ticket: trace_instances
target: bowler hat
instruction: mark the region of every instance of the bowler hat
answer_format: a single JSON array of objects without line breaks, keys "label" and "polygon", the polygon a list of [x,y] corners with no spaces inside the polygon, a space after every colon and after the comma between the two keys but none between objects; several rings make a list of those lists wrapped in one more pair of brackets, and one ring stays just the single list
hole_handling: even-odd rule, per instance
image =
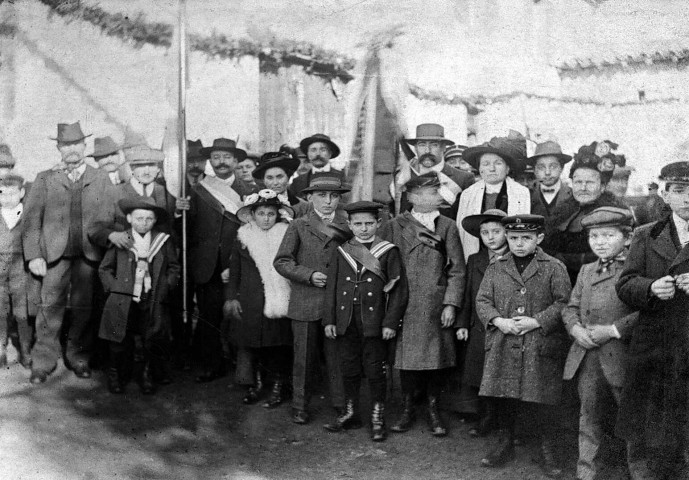
[{"label": "bowler hat", "polygon": [[94,150],[92,154],[87,156],[97,158],[108,156],[113,154],[119,151],[120,147],[116,144],[110,136],[103,137],[96,137],[94,140]]},{"label": "bowler hat", "polygon": [[409,191],[419,188],[426,187],[430,187],[439,188],[441,184],[437,174],[434,172],[430,172],[422,175],[416,176],[411,179],[404,185],[406,190]]},{"label": "bowler hat", "polygon": [[505,212],[499,209],[489,209],[481,214],[477,214],[464,217],[462,220],[462,227],[466,232],[475,237],[480,237],[480,226],[487,222],[494,222],[501,223],[502,218],[508,216]]},{"label": "bowler hat", "polygon": [[331,172],[322,172],[313,174],[310,179],[309,186],[303,189],[301,193],[310,193],[318,191],[327,191],[343,193],[349,192],[351,189],[343,184],[341,177]]},{"label": "bowler hat", "polygon": [[168,213],[164,208],[157,205],[151,197],[138,196],[134,197],[126,197],[118,201],[118,206],[126,216],[128,214],[135,210],[140,209],[153,211],[156,215],[157,223],[161,223],[167,221],[168,217]]},{"label": "bowler hat", "polygon": [[125,152],[125,157],[130,166],[157,163],[161,163],[166,159],[163,151],[144,146],[128,148]]},{"label": "bowler hat", "polygon": [[49,139],[56,140],[61,143],[73,143],[81,141],[86,138],[93,134],[84,135],[80,126],[80,124],[77,120],[77,122],[70,124],[58,123],[57,128],[57,137]]},{"label": "bowler hat", "polygon": [[445,138],[444,133],[444,127],[438,124],[428,123],[420,124],[416,127],[416,138],[406,139],[407,143],[411,145],[416,145],[417,142],[422,141],[436,141],[442,143],[446,146],[454,144],[452,140]]},{"label": "bowler hat", "polygon": [[587,229],[599,227],[609,227],[616,226],[629,227],[633,226],[634,220],[632,212],[628,209],[609,206],[604,206],[595,209],[590,213],[582,218],[581,223],[582,227]]},{"label": "bowler hat", "polygon": [[330,147],[331,153],[331,158],[335,158],[340,155],[340,150],[338,146],[332,141],[328,135],[318,133],[305,138],[300,141],[300,148],[305,154],[308,150],[309,146],[313,143],[317,142],[321,142],[326,144]]},{"label": "bowler hat", "polygon": [[497,155],[504,159],[509,167],[512,174],[517,173],[521,168],[523,163],[526,158],[526,139],[518,131],[510,130],[508,137],[494,137],[481,145],[468,148],[462,153],[463,157],[467,163],[477,170],[479,169],[480,159],[483,154],[492,153]]},{"label": "bowler hat", "polygon": [[536,145],[534,154],[528,158],[528,164],[533,165],[537,162],[538,158],[546,156],[555,156],[562,166],[563,166],[573,158],[569,155],[563,154],[560,146],[557,142],[551,141],[547,141]]},{"label": "bowler hat", "polygon": [[542,215],[524,214],[518,214],[520,215],[505,216],[501,221],[507,231],[538,232],[542,231],[544,229],[545,219]]},{"label": "bowler hat", "polygon": [[237,148],[235,141],[230,139],[224,138],[218,138],[213,141],[213,145],[209,147],[205,147],[200,149],[201,154],[206,158],[210,158],[211,153],[214,151],[223,151],[233,153],[237,160],[241,162],[247,157],[247,151]]},{"label": "bowler hat", "polygon": [[674,183],[689,184],[689,162],[685,161],[674,162],[664,166],[661,170],[659,180],[669,183]]},{"label": "bowler hat", "polygon": [[0,144],[0,168],[12,168],[15,166],[16,162],[11,152],[10,147],[6,144]]},{"label": "bowler hat", "polygon": [[300,161],[287,153],[281,152],[267,152],[261,156],[258,166],[252,173],[253,178],[262,180],[266,171],[271,168],[280,168],[286,173],[287,177],[291,177],[300,165]]},{"label": "bowler hat", "polygon": [[281,217],[293,219],[295,214],[293,209],[288,205],[282,203],[279,199],[274,191],[269,189],[263,189],[258,192],[251,194],[244,199],[244,206],[237,211],[236,215],[242,222],[247,223],[251,220],[252,212],[257,208],[261,206],[276,206]]},{"label": "bowler hat", "polygon": [[198,140],[187,140],[187,159],[190,160],[204,159],[200,151],[203,147],[201,140],[197,139]]},{"label": "bowler hat", "polygon": [[359,201],[348,204],[343,209],[350,215],[356,213],[371,213],[377,216],[379,212],[383,207],[383,205],[379,203],[370,201]]}]

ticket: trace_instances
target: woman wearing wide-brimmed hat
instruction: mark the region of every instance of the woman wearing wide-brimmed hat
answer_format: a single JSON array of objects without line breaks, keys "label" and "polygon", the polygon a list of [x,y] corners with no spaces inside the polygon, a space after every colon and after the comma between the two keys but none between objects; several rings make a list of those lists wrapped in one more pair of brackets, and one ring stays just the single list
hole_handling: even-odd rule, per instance
[{"label": "woman wearing wide-brimmed hat", "polygon": [[294,218],[300,217],[309,211],[309,203],[298,197],[288,190],[289,185],[289,181],[299,167],[300,163],[299,159],[283,152],[268,152],[262,155],[257,167],[252,173],[254,179],[258,182],[262,182],[266,188],[274,191],[282,203],[289,205],[294,209]]}]

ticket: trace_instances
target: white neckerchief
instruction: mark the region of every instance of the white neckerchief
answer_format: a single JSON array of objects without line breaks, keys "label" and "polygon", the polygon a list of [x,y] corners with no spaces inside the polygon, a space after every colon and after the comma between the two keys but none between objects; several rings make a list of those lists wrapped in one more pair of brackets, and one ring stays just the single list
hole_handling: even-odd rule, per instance
[{"label": "white neckerchief", "polygon": [[328,224],[333,222],[335,217],[335,212],[332,213],[327,215],[323,214],[318,211],[314,209],[314,211],[324,223],[328,223]]},{"label": "white neckerchief", "polygon": [[416,212],[413,208],[411,211],[412,216],[430,231],[435,232],[435,219],[439,217],[440,214],[438,210],[435,210],[431,212],[423,213]]},{"label": "white neckerchief", "polygon": [[151,242],[151,235],[150,231],[142,236],[137,232],[132,229],[133,247],[137,253],[138,259],[144,259],[148,258]]},{"label": "white neckerchief", "polygon": [[313,174],[318,173],[330,172],[331,171],[331,167],[330,163],[329,163],[324,166],[325,167],[317,168],[312,166],[312,172]]},{"label": "white neckerchief", "polygon": [[[553,199],[558,195],[559,191],[561,188],[561,180],[558,180],[556,184],[555,184],[551,187],[545,187],[544,185],[540,184],[541,193],[548,204],[552,203]],[[554,189],[554,192],[547,192],[547,193],[543,191],[543,187],[544,188]]]},{"label": "white neckerchief", "polygon": [[118,171],[117,170],[112,172],[108,172],[108,174],[113,185],[119,185],[121,182],[120,176]]},{"label": "white neckerchief", "polygon": [[137,193],[138,195],[148,197],[152,195],[154,189],[155,183],[154,181],[147,185],[145,185],[133,177],[130,180],[131,185]]},{"label": "white neckerchief", "polygon": [[680,243],[683,246],[689,242],[689,222],[682,219],[675,213],[673,213],[673,219],[678,235]]},{"label": "white neckerchief", "polygon": [[66,173],[72,182],[77,182],[81,177],[84,173],[86,169],[86,165],[87,164],[83,163],[78,167]]},{"label": "white neckerchief", "polygon": [[488,194],[496,194],[500,193],[504,183],[504,181],[496,185],[486,183],[485,186],[485,193]]},{"label": "white neckerchief", "polygon": [[9,209],[4,208],[0,209],[0,213],[5,223],[10,230],[14,228],[20,220],[23,210],[23,204],[19,203],[15,208]]},{"label": "white neckerchief", "polygon": [[216,176],[215,178],[220,181],[232,186],[236,178],[235,174],[233,173],[231,176],[225,179],[222,179]]}]

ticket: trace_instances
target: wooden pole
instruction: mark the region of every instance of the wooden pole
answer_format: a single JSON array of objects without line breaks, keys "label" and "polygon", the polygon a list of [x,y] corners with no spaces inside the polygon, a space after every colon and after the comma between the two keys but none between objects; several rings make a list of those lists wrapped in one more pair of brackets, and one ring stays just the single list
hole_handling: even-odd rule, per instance
[{"label": "wooden pole", "polygon": [[[178,133],[180,166],[180,190],[181,198],[186,198],[187,194],[186,189],[187,157],[186,132],[186,84],[187,68],[186,27],[186,0],[179,0],[179,10],[178,14],[179,26],[179,79],[178,118],[179,122],[178,127]],[[188,321],[188,312],[187,251],[187,211],[182,209],[182,273],[183,277],[182,304],[183,307],[182,318],[185,325]]]}]

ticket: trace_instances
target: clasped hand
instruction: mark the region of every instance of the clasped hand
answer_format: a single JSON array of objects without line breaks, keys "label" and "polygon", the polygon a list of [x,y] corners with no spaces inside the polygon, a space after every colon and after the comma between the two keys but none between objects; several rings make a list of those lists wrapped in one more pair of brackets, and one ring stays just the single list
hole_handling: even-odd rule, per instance
[{"label": "clasped hand", "polygon": [[498,317],[494,319],[492,323],[504,334],[523,335],[540,327],[540,325],[537,320],[532,317],[524,316],[518,316],[511,318],[506,318]]}]

